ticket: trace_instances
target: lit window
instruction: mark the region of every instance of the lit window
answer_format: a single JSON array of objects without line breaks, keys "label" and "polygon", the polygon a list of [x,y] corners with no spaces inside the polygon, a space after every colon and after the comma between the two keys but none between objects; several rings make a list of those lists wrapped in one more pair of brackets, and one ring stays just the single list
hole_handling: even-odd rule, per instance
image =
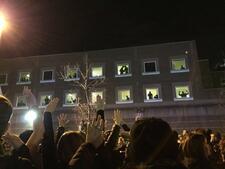
[{"label": "lit window", "polygon": [[179,59],[172,59],[171,63],[172,65],[171,64],[172,68],[171,66],[172,70],[170,71],[175,72],[187,72],[188,70],[185,58],[181,58]]},{"label": "lit window", "polygon": [[175,86],[175,100],[192,100],[193,98],[192,99],[191,91],[188,85],[179,85]]},{"label": "lit window", "polygon": [[29,83],[31,80],[31,73],[29,72],[20,72],[19,75],[19,82],[22,83]]},{"label": "lit window", "polygon": [[123,63],[125,64],[117,64],[117,75],[122,76],[130,75],[130,65],[127,63]]},{"label": "lit window", "polygon": [[79,78],[78,77],[78,68],[77,68],[74,66],[65,66],[64,70],[65,68],[65,80],[71,80]]},{"label": "lit window", "polygon": [[65,93],[65,103],[63,104],[68,105],[75,105],[77,102],[77,98],[78,100],[77,95],[76,93]]},{"label": "lit window", "polygon": [[103,91],[94,91],[96,92],[91,92],[91,102],[93,103],[97,103],[97,101],[102,101],[103,99]]},{"label": "lit window", "polygon": [[17,96],[16,103],[16,107],[21,108],[22,107],[26,107],[27,105],[26,97],[24,96]]},{"label": "lit window", "polygon": [[102,77],[103,75],[103,67],[101,66],[95,66],[97,67],[92,67],[91,70],[91,77]]},{"label": "lit window", "polygon": [[133,101],[131,94],[131,90],[129,89],[118,89],[117,98],[117,102],[119,103],[121,102],[124,103],[122,102],[127,103],[125,102],[129,103],[132,103]]},{"label": "lit window", "polygon": [[52,95],[48,94],[50,95],[41,95],[40,98],[40,106],[44,106],[48,105],[48,104],[51,100],[52,99]]},{"label": "lit window", "polygon": [[0,85],[8,84],[7,83],[7,74],[5,73],[1,73],[0,76]]},{"label": "lit window", "polygon": [[159,93],[159,89],[157,88],[146,88],[146,100],[156,100],[160,99]]}]

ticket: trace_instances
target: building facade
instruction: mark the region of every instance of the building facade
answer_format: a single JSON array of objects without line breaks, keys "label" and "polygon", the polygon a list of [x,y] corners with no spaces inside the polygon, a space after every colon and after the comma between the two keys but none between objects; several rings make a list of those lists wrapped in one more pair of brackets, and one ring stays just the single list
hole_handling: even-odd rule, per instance
[{"label": "building facade", "polygon": [[39,110],[43,111],[47,103],[54,97],[60,97],[60,103],[57,111],[53,116],[56,124],[56,117],[60,112],[68,114],[70,121],[70,125],[73,129],[79,122],[76,110],[77,103],[85,100],[85,93],[73,83],[82,81],[82,72],[86,72],[86,65],[88,62],[89,68],[88,78],[90,83],[98,80],[104,82],[90,89],[88,96],[92,104],[96,103],[97,99],[100,98],[104,101],[105,116],[109,127],[112,121],[112,111],[119,108],[123,114],[124,120],[127,124],[132,124],[137,116],[152,117],[152,116],[162,118],[169,122],[173,128],[179,131],[185,128],[210,128],[221,131],[225,128],[223,100],[220,96],[222,88],[216,89],[205,89],[201,79],[202,76],[200,68],[195,41],[179,42],[121,48],[81,52],[33,56],[20,58],[0,59],[0,83],[3,94],[7,96],[12,101],[14,108],[14,115],[12,119],[12,128],[18,133],[25,129],[30,128],[24,119],[25,114],[29,109],[27,105],[26,100],[22,93],[24,86],[30,87],[36,97]]}]

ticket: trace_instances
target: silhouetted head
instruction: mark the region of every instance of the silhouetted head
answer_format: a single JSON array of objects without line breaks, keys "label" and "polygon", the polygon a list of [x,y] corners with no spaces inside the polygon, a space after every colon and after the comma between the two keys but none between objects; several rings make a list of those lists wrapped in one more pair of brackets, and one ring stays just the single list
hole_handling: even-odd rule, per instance
[{"label": "silhouetted head", "polygon": [[145,163],[150,163],[153,161],[164,158],[176,158],[178,153],[178,146],[177,142],[176,137],[173,137],[173,132],[169,124],[161,119],[153,118],[147,118],[145,119],[137,120],[133,126],[130,133],[131,137],[130,144],[128,152],[128,157],[130,156],[132,162],[136,164]]},{"label": "silhouetted head", "polygon": [[70,160],[75,153],[78,148],[79,148],[81,144],[85,142],[85,138],[83,134],[83,133],[78,132],[74,131],[67,131],[69,132],[65,132],[60,138],[58,142],[57,149],[58,156],[61,163],[65,165],[67,165]]},{"label": "silhouetted head", "polygon": [[208,157],[209,150],[207,144],[207,140],[204,135],[200,134],[190,134],[188,138],[186,140],[183,146],[183,148],[184,156],[189,158],[196,159],[204,159]]},{"label": "silhouetted head", "polygon": [[12,105],[10,101],[5,97],[0,95],[0,120],[1,118],[0,123],[0,137],[2,136],[7,129],[8,127],[9,122],[8,124],[8,122],[12,114]]}]

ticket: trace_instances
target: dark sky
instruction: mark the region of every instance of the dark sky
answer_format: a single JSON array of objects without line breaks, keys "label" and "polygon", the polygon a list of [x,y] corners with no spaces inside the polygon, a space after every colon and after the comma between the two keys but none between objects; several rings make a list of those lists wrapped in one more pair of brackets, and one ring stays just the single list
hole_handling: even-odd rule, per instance
[{"label": "dark sky", "polygon": [[7,13],[11,24],[11,30],[4,32],[0,46],[1,55],[7,57],[28,56],[33,55],[57,53],[90,50],[110,48],[121,47],[184,40],[197,40],[200,56],[205,57],[225,49],[225,0],[206,1],[194,0],[185,1],[179,0],[138,0],[134,1],[130,0],[72,0],[1,0],[0,5],[1,9]]}]

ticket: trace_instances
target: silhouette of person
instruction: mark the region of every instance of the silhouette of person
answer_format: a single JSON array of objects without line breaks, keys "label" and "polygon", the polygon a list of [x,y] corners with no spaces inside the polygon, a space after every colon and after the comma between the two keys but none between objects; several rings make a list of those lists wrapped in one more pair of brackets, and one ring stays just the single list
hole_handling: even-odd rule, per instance
[{"label": "silhouette of person", "polygon": [[181,64],[180,70],[184,70],[186,68],[182,65]]},{"label": "silhouette of person", "polygon": [[45,101],[44,105],[47,105],[50,101],[50,100],[47,95],[44,100]]},{"label": "silhouette of person", "polygon": [[131,99],[127,96],[126,95],[126,100],[130,100]]},{"label": "silhouette of person", "polygon": [[148,94],[148,99],[153,99],[153,95],[150,90]]},{"label": "silhouette of person", "polygon": [[160,97],[156,94],[154,97],[154,99],[158,99]]},{"label": "silhouette of person", "polygon": [[126,66],[124,66],[124,73],[126,74],[130,73],[128,71],[128,67]]}]

